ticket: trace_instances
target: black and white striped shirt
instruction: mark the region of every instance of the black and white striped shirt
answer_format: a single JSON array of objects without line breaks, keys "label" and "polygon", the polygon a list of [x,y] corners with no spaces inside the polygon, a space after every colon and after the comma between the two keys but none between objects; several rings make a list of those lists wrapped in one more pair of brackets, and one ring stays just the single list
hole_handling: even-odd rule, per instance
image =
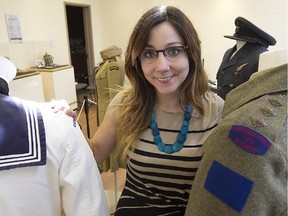
[{"label": "black and white striped shirt", "polygon": [[[201,117],[196,111],[193,111],[186,140],[183,149],[179,152],[170,155],[160,151],[154,142],[152,133],[150,127],[142,134],[134,152],[129,152],[129,158],[127,162],[126,183],[118,204],[115,215],[142,215],[146,216],[159,215],[184,215],[185,210],[195,175],[202,157],[203,151],[202,144],[217,124],[221,116],[223,105],[222,100],[213,93],[207,93],[203,98],[205,106],[205,116]],[[181,127],[183,118],[183,113],[169,113],[156,109],[156,119],[163,142],[168,145],[174,143]]]}]

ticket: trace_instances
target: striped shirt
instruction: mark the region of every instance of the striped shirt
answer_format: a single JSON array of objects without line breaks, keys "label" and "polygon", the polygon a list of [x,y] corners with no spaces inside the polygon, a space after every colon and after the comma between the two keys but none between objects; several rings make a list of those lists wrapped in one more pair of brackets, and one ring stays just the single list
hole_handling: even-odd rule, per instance
[{"label": "striped shirt", "polygon": [[[133,152],[129,152],[129,157],[127,163],[126,182],[116,209],[115,216],[124,215],[143,215],[147,216],[158,215],[184,215],[185,210],[193,181],[203,154],[202,144],[207,137],[216,126],[221,116],[223,105],[223,101],[213,93],[207,93],[203,98],[205,106],[205,116],[201,117],[197,111],[193,110],[186,141],[182,150],[173,154],[167,154],[160,151],[154,142],[152,132],[150,128],[143,133]],[[182,124],[184,112],[178,113],[169,113],[156,109],[156,119],[162,140],[167,145],[174,143],[176,139]]]}]

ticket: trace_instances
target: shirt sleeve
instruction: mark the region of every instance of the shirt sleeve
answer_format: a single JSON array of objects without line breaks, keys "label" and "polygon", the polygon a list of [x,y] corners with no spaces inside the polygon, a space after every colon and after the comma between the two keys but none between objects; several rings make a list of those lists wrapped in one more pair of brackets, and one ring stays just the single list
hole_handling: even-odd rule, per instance
[{"label": "shirt sleeve", "polygon": [[89,146],[78,125],[71,117],[64,116],[65,127],[68,129],[65,131],[65,144],[64,155],[59,172],[59,179],[61,191],[63,208],[65,212],[66,216],[79,215],[84,216],[89,215],[104,216],[109,215],[109,212],[101,178],[97,165]]}]

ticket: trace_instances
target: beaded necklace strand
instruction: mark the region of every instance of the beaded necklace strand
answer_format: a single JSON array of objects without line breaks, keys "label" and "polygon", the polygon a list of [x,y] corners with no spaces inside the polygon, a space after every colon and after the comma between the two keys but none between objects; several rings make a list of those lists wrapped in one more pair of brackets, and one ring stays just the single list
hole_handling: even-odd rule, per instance
[{"label": "beaded necklace strand", "polygon": [[188,104],[184,113],[184,116],[182,124],[180,131],[177,136],[177,138],[173,145],[166,145],[166,144],[162,142],[162,137],[161,139],[155,116],[155,108],[153,109],[151,118],[150,123],[150,127],[152,131],[152,133],[154,137],[154,141],[160,151],[168,154],[172,154],[176,152],[178,152],[183,148],[186,138],[191,117],[193,109],[191,105],[189,104]]}]

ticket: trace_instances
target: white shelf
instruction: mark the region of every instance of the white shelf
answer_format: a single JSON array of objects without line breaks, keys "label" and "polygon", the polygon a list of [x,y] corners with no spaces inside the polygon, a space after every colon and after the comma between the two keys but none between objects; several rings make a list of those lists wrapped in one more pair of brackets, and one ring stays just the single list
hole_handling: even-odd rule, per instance
[{"label": "white shelf", "polygon": [[42,77],[40,73],[32,73],[29,75],[25,76],[12,80],[9,85],[9,95],[12,96],[28,100],[32,100],[38,102],[44,102],[44,94],[42,84]]}]

